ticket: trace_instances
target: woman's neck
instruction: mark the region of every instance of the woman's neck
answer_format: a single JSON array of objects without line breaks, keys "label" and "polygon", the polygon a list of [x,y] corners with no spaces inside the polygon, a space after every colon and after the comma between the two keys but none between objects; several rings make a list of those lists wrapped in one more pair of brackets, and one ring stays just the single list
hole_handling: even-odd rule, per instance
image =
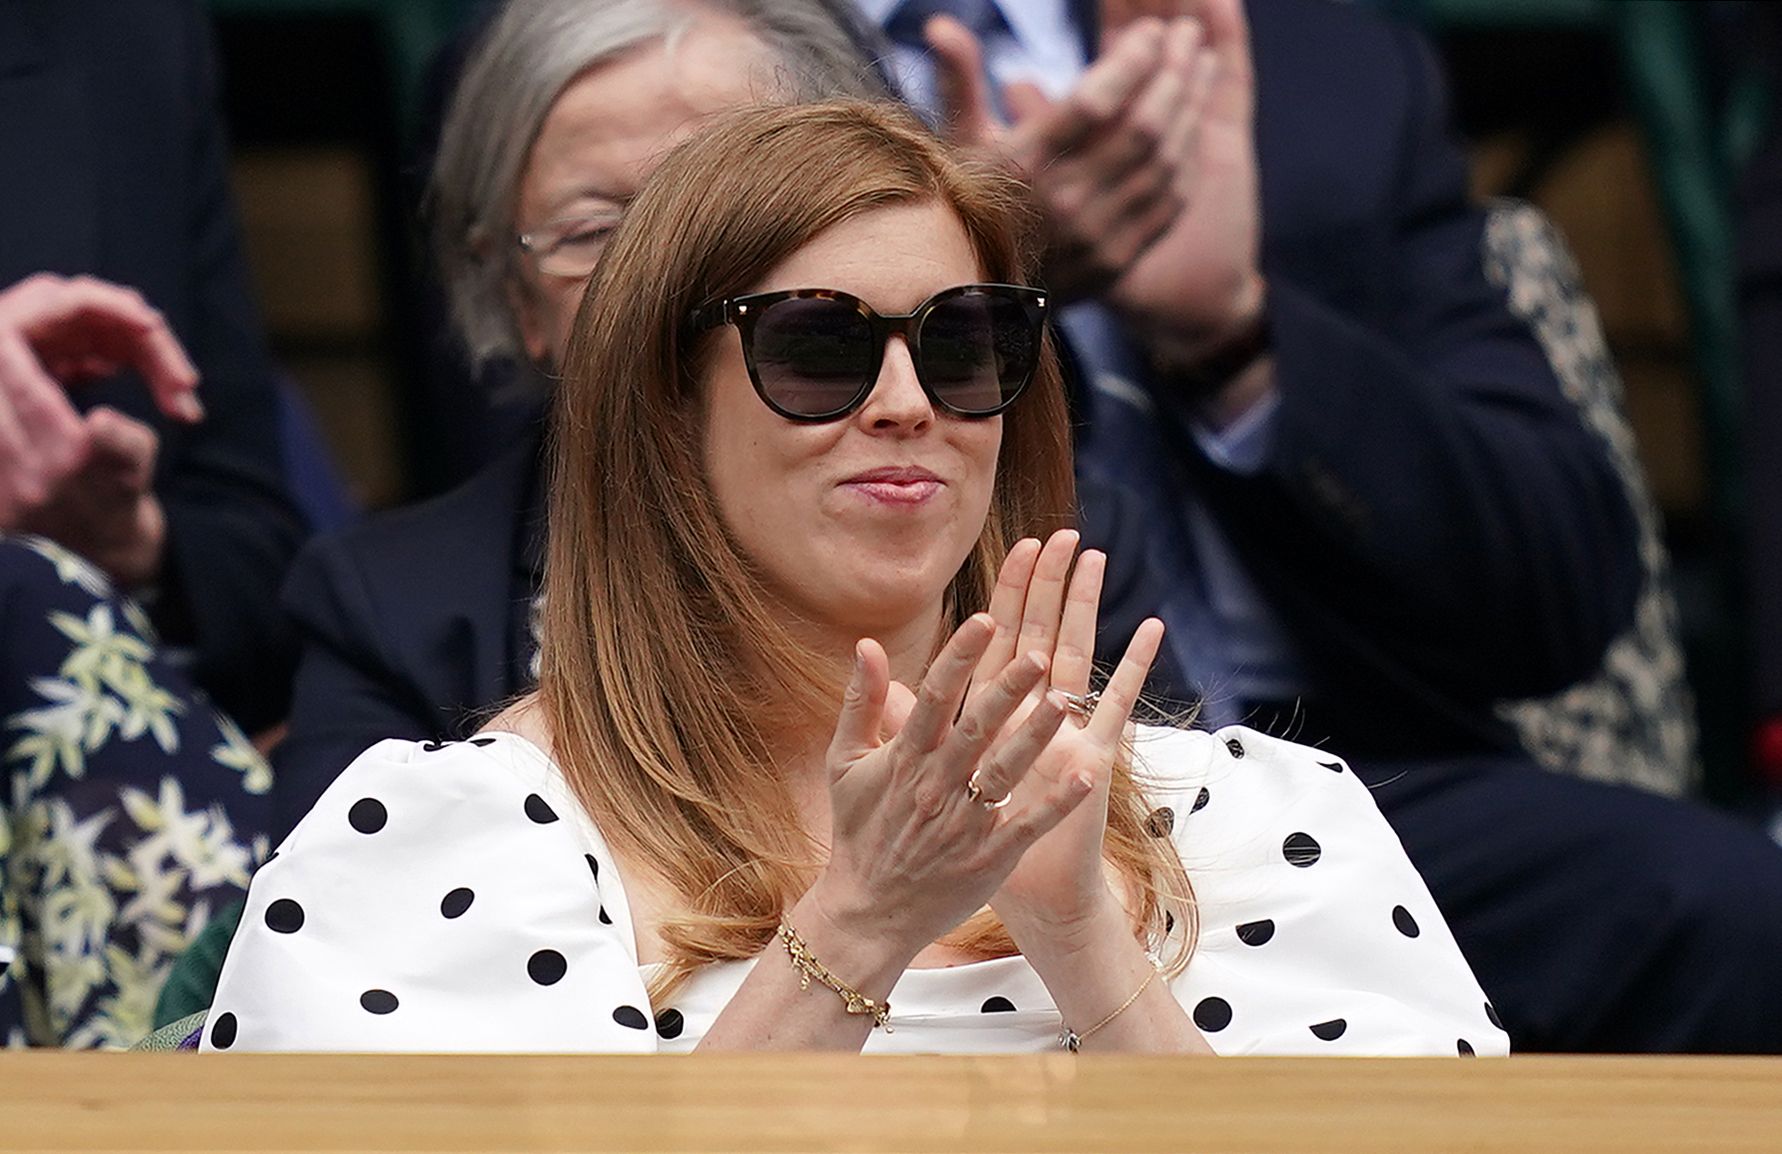
[{"label": "woman's neck", "polygon": [[[900,627],[856,630],[812,627],[803,638],[816,658],[834,660],[836,668],[851,670],[857,643],[868,636],[886,650],[891,677],[914,692],[944,638],[944,619],[939,605],[934,612]],[[830,827],[826,754],[833,735],[835,715],[814,719],[810,728],[786,740],[776,752],[776,758],[810,833],[826,846]]]},{"label": "woman's neck", "polygon": [[[836,668],[851,669],[856,645],[865,637],[876,641],[887,653],[891,677],[914,690],[946,637],[944,604],[938,602],[927,611],[907,621],[899,623],[876,622],[856,625],[837,626],[807,621],[794,625],[794,632],[816,659],[834,661]],[[825,724],[833,722],[834,718],[824,718]]]}]

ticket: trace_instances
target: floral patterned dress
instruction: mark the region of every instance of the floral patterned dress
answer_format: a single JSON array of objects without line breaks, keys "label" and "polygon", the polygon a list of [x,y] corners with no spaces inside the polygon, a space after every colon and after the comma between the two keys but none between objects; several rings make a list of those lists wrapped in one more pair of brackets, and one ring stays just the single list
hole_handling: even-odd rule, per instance
[{"label": "floral patterned dress", "polygon": [[142,606],[115,593],[99,570],[44,538],[0,536],[0,760],[6,780],[0,795],[0,1046],[129,1047],[150,1032],[155,999],[174,961],[213,914],[239,898],[265,852],[271,769],[234,723],[210,707],[168,650],[161,648]]}]

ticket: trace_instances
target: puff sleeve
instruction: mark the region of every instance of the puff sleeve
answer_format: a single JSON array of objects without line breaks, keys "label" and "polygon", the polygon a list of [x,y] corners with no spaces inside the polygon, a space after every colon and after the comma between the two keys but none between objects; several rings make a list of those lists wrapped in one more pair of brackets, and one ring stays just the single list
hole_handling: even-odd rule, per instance
[{"label": "puff sleeve", "polygon": [[1172,985],[1173,992],[1217,1053],[1288,1055],[1459,1055],[1508,1053],[1508,1039],[1436,904],[1365,786],[1336,755],[1234,726],[1213,733],[1142,729],[1135,745],[1140,780],[1157,806],[1147,826],[1174,838],[1195,890],[1199,937],[1189,967]]},{"label": "puff sleeve", "polygon": [[202,1050],[649,1052],[657,1045],[628,927],[632,922],[607,848],[554,767],[525,741],[504,733],[457,743],[382,741],[348,766],[252,881],[243,921],[228,955],[201,1043]]}]

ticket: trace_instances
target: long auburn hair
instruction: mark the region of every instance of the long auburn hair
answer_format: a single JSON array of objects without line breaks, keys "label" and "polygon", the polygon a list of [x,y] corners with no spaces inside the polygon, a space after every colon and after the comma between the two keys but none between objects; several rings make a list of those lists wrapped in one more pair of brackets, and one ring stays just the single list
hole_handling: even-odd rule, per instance
[{"label": "long auburn hair", "polygon": [[[667,155],[627,212],[591,282],[575,324],[555,398],[541,664],[537,696],[566,779],[616,852],[654,868],[677,902],[659,930],[669,959],[652,982],[652,996],[665,998],[700,965],[758,955],[821,868],[824,851],[808,834],[776,762],[776,737],[835,717],[848,670],[808,651],[722,523],[704,474],[701,348],[685,338],[687,314],[704,301],[745,291],[824,229],[879,206],[939,201],[955,212],[990,280],[1027,283],[1036,271],[1036,222],[1022,185],[999,168],[957,155],[896,104],[840,100],[813,104],[753,107],[723,117]],[[1033,383],[1006,416],[990,515],[947,592],[951,626],[987,606],[1006,549],[1023,536],[1043,536],[1073,522],[1074,488],[1067,411],[1057,359],[1048,345]],[[1133,913],[1150,943],[1176,942],[1169,968],[1179,971],[1192,947],[1192,896],[1171,840],[1145,830],[1148,809],[1122,756],[1113,782],[1105,852],[1139,906]],[[986,958],[1016,952],[1008,933],[986,909],[947,936],[947,943]],[[1166,906],[1185,927],[1174,937],[1165,930]]]}]

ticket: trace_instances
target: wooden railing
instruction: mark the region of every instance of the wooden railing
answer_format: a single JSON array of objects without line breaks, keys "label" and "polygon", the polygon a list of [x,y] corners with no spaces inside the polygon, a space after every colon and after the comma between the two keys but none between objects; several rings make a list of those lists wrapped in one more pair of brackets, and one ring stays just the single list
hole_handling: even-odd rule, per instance
[{"label": "wooden railing", "polygon": [[1506,1060],[1170,1059],[1103,1056],[840,1058],[819,1055],[646,1057],[95,1054],[41,1052],[0,1055],[0,1149],[264,1150],[268,1149],[740,1151],[811,1149],[863,1151],[1350,1151],[1369,1154],[1409,1151],[1627,1153],[1647,1150],[1776,1152],[1782,1149],[1782,1059],[1517,1057]]}]

